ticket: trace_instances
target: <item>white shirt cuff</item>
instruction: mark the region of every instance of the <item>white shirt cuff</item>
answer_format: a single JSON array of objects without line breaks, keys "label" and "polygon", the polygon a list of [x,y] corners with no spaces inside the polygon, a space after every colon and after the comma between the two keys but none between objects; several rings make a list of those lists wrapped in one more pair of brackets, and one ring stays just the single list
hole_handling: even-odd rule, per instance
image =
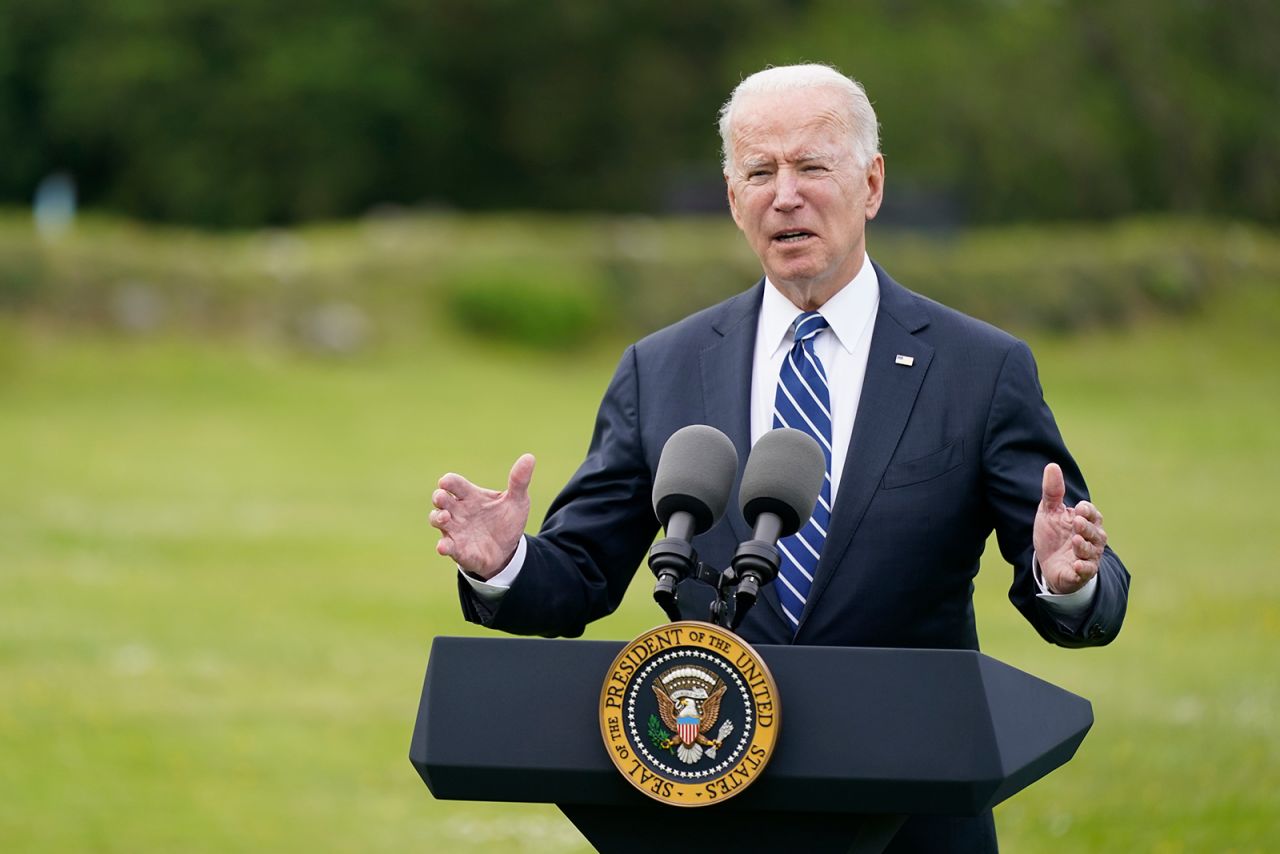
[{"label": "white shirt cuff", "polygon": [[472,588],[478,598],[487,603],[494,604],[501,600],[514,582],[520,572],[526,557],[527,551],[526,537],[522,535],[512,558],[503,569],[486,581],[475,577],[458,568],[460,575]]},{"label": "white shirt cuff", "polygon": [[1038,589],[1037,598],[1042,601],[1047,609],[1057,617],[1069,619],[1083,616],[1092,604],[1096,594],[1098,579],[1096,574],[1087,583],[1073,593],[1061,594],[1052,593],[1043,577],[1037,557],[1033,554],[1033,575]]}]

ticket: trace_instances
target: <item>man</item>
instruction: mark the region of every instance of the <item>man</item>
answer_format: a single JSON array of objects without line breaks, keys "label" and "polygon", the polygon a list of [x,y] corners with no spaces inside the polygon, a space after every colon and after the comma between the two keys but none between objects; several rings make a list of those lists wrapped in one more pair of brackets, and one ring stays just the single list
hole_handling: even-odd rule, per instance
[{"label": "man", "polygon": [[[977,649],[971,584],[991,530],[1015,573],[1009,598],[1045,639],[1069,647],[1106,644],[1121,627],[1129,576],[1110,548],[1101,521],[1041,394],[1030,350],[1011,336],[901,288],[866,256],[865,225],[881,207],[885,172],[874,111],[860,85],[825,65],[771,68],[743,80],[721,112],[724,172],[732,216],[761,262],[766,278],[750,290],[648,337],[628,349],[604,397],[586,460],[553,504],[538,537],[524,537],[533,457],[517,459],[504,492],[479,488],[456,474],[444,475],[434,496],[431,523],[443,533],[436,550],[458,563],[460,596],[467,618],[508,632],[572,636],[617,606],[657,529],[649,496],[661,448],[673,431],[692,423],[711,423],[733,439],[743,462],[756,438],[777,425],[805,428],[826,450],[829,477],[809,525],[780,544],[784,567],[738,630],[748,642]],[[995,850],[990,815],[971,820],[911,819],[896,837],[891,851]],[[750,532],[733,509],[695,543],[702,560],[721,568]]]}]

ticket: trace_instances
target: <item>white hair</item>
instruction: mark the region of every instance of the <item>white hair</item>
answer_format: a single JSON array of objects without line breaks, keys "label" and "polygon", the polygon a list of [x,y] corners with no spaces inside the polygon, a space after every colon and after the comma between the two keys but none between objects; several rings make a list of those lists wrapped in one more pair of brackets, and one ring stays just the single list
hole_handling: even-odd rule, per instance
[{"label": "white hair", "polygon": [[719,130],[722,141],[722,166],[727,172],[732,161],[732,130],[735,111],[741,97],[764,93],[773,93],[815,88],[834,89],[844,97],[851,129],[851,150],[861,167],[865,167],[879,151],[879,126],[875,112],[861,84],[831,66],[820,64],[801,64],[786,66],[770,67],[755,73],[742,80],[722,107],[719,116]]}]

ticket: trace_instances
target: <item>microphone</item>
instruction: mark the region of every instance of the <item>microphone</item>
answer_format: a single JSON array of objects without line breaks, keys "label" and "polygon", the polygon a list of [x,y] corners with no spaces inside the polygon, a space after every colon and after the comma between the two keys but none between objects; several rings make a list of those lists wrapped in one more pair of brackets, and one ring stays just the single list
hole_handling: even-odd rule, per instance
[{"label": "microphone", "polygon": [[825,457],[817,441],[801,430],[781,428],[767,431],[755,445],[747,462],[739,492],[740,507],[747,523],[753,527],[753,539],[740,544],[730,564],[739,580],[735,598],[735,611],[730,628],[736,628],[758,597],[760,588],[776,578],[781,563],[776,544],[779,539],[796,533],[810,518],[819,496],[826,471]]},{"label": "microphone", "polygon": [[693,537],[708,530],[724,513],[738,465],[738,457],[732,441],[720,431],[707,425],[690,425],[675,432],[664,446],[656,472],[652,496],[654,511],[668,535],[653,546],[649,552],[648,565],[658,578],[653,596],[672,621],[679,621],[680,615],[676,603],[676,584],[691,575],[697,565],[697,557],[691,543]]}]

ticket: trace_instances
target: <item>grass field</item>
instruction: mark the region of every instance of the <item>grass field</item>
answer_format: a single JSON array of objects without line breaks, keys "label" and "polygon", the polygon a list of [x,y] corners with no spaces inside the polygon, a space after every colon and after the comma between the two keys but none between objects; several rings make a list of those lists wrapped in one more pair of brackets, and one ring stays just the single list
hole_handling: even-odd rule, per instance
[{"label": "grass field", "polygon": [[[436,555],[425,517],[434,480],[448,468],[497,484],[518,452],[539,454],[533,501],[537,515],[582,456],[595,404],[619,352],[618,342],[599,343],[588,354],[544,355],[486,345],[429,328],[415,345],[386,347],[340,363],[209,339],[77,335],[12,320],[0,325],[0,849],[7,851],[586,851],[554,808],[435,802],[405,758],[431,637],[478,632],[458,616],[451,568]],[[1077,337],[1035,340],[1047,393],[1134,578],[1128,623],[1113,647],[1069,652],[1044,645],[1004,599],[1009,574],[996,558],[979,578],[979,624],[985,652],[1092,699],[1098,721],[1074,761],[996,810],[1005,851],[1198,852],[1280,850],[1280,518],[1273,503],[1280,479],[1280,292],[1262,285],[1226,292],[1197,317]],[[589,637],[625,638],[659,620],[640,576],[619,614],[594,626]]]}]

